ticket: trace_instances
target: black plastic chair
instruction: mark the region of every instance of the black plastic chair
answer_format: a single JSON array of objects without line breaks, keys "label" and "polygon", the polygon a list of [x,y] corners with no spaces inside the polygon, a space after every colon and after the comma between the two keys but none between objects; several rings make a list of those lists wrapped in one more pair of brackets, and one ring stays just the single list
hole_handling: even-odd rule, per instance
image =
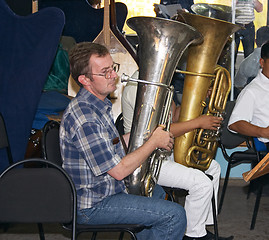
[{"label": "black plastic chair", "polygon": [[[227,187],[231,169],[232,168],[241,164],[242,163],[250,163],[252,168],[262,159],[265,154],[260,147],[256,149],[253,138],[230,132],[227,127],[229,119],[235,104],[235,101],[228,101],[226,107],[226,114],[221,128],[221,132],[219,144],[222,151],[224,157],[228,163],[224,182],[223,186],[220,200],[218,208],[218,213],[221,212]],[[257,194],[256,201],[253,213],[250,230],[254,229],[258,211],[260,199],[262,194],[262,184],[259,184],[260,180],[258,179],[251,182],[250,185],[247,198],[253,188],[259,189]],[[238,151],[234,151],[232,154],[228,154],[227,149],[233,149],[239,146],[242,142],[246,142],[247,146],[247,150]]]},{"label": "black plastic chair", "polygon": [[[226,105],[225,114],[224,120],[220,132],[221,132],[220,136],[219,145],[222,151],[223,156],[228,163],[224,182],[223,186],[220,200],[218,208],[219,215],[222,209],[222,208],[227,187],[231,169],[232,168],[241,164],[242,163],[250,163],[253,168],[258,162],[258,157],[257,153],[255,149],[251,144],[251,139],[246,136],[241,135],[233,133],[227,129],[230,116],[235,105],[235,101],[228,101]],[[237,151],[233,152],[232,154],[228,154],[227,149],[233,149],[245,142],[247,143],[247,150]]]},{"label": "black plastic chair", "polygon": [[115,125],[120,135],[124,135],[124,131],[123,120],[123,115],[124,114],[120,113],[117,118],[115,122]]},{"label": "black plastic chair", "polygon": [[5,149],[6,151],[7,156],[9,164],[9,165],[13,164],[13,160],[11,151],[8,137],[5,123],[4,119],[1,113],[0,114],[0,136],[1,134],[0,141],[0,149]]},{"label": "black plastic chair", "polygon": [[52,120],[49,120],[44,126],[42,130],[42,138],[41,142],[42,152],[42,156],[43,158],[48,160],[60,166],[62,165],[62,161],[61,154],[59,148],[60,145],[59,134],[60,123],[56,121]]},{"label": "black plastic chair", "polygon": [[[0,223],[65,223],[70,224],[72,232],[71,237],[72,240],[76,240],[76,191],[72,181],[64,169],[55,164],[43,159],[27,159],[13,164],[1,173],[0,178]],[[16,168],[20,165],[22,166],[28,163],[34,163],[43,164],[50,167]]]},{"label": "black plastic chair", "polygon": [[[60,152],[59,135],[59,123],[54,121],[48,121],[44,127],[43,132],[42,145],[43,155],[47,160],[60,165],[62,164],[62,160]],[[91,240],[95,240],[98,232],[120,232],[119,240],[122,240],[125,232],[129,233],[133,240],[137,240],[135,234],[147,228],[146,226],[138,224],[108,224],[94,225],[76,224],[76,236],[84,232],[92,232],[93,234]],[[71,225],[65,225],[65,228],[71,230]]]}]

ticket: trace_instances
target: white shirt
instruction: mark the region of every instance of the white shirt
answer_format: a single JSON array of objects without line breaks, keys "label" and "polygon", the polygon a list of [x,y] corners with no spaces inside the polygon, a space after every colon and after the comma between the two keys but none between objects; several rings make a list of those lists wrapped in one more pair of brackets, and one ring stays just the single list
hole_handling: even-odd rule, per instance
[{"label": "white shirt", "polygon": [[[260,127],[269,127],[269,80],[266,76],[262,74],[260,70],[256,78],[243,89],[239,95],[237,99],[236,104],[229,120],[228,126],[238,121],[243,120]],[[265,142],[269,142],[269,139],[263,138],[259,138],[260,141]]]},{"label": "white shirt", "polygon": [[137,82],[128,82],[125,87],[123,92],[121,101],[122,105],[122,109],[124,122],[123,124],[124,126],[124,131],[125,133],[129,133],[131,130],[133,118],[134,111],[136,99],[137,89]]}]

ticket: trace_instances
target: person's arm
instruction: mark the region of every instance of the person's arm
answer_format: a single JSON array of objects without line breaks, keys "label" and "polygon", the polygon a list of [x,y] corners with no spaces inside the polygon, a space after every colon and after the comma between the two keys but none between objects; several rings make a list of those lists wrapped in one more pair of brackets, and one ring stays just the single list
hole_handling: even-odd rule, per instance
[{"label": "person's arm", "polygon": [[217,130],[220,126],[223,119],[220,117],[211,116],[207,115],[202,115],[192,120],[191,120],[183,122],[172,123],[170,127],[170,132],[176,137],[180,136],[188,132],[198,128],[206,129]]},{"label": "person's arm", "polygon": [[171,105],[172,113],[172,123],[175,122],[177,122],[179,118],[180,110],[180,105],[178,106],[177,107],[175,103],[173,100]]},{"label": "person's arm", "polygon": [[269,138],[269,127],[263,128],[264,127],[259,127],[250,123],[246,121],[240,120],[230,125],[229,128],[234,131],[243,135],[255,137],[264,138]]},{"label": "person's arm", "polygon": [[258,0],[254,0],[254,9],[258,12],[262,12],[263,10],[263,4]]},{"label": "person's arm", "polygon": [[108,174],[115,178],[115,179],[120,180],[124,179],[125,177],[129,175],[145,161],[156,148],[160,148],[164,149],[168,151],[171,151],[173,147],[174,141],[173,135],[169,132],[163,130],[163,127],[158,127],[153,133],[151,137],[140,147],[139,148],[123,157],[119,164],[118,163],[115,167],[108,171]]},{"label": "person's arm", "polygon": [[122,137],[126,145],[126,147],[128,147],[130,135],[130,131],[129,133],[122,135]]}]

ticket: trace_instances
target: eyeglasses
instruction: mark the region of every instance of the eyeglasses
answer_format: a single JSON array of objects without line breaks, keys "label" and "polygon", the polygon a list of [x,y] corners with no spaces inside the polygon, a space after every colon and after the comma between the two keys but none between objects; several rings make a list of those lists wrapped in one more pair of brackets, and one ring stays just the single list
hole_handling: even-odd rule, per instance
[{"label": "eyeglasses", "polygon": [[118,63],[113,63],[113,64],[112,68],[108,69],[103,73],[98,74],[88,73],[87,74],[91,75],[102,76],[106,78],[104,79],[110,79],[113,71],[117,73],[118,72],[120,68],[120,64]]}]

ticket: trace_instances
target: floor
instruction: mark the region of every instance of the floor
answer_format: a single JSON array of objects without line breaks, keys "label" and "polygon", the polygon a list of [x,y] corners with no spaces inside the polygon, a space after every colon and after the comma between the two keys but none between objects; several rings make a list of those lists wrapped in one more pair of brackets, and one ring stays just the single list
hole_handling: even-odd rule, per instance
[{"label": "floor", "polygon": [[[259,240],[265,240],[269,239],[269,198],[269,194],[266,193],[266,189],[261,201],[255,228],[254,230],[250,230],[250,224],[256,196],[253,192],[247,200],[247,194],[248,184],[241,179],[231,179],[228,186],[227,192],[222,211],[218,217],[219,236],[228,236],[233,235],[235,240],[248,240],[252,239]],[[19,224],[17,225],[13,225],[4,233],[2,228],[0,231],[0,240],[38,240],[39,238],[36,224],[29,224],[25,225]],[[56,224],[44,224],[46,240],[65,240],[69,239],[69,233]],[[113,240],[118,238],[118,234],[114,233],[109,233],[103,234],[102,233],[98,234],[98,240],[106,240],[108,239]],[[80,235],[79,240],[90,239],[92,233],[85,233]],[[126,234],[124,239],[129,239],[128,233]],[[179,202],[184,201],[184,198],[180,198]],[[208,230],[214,230],[212,228]],[[222,187],[222,180],[221,185]]]}]

